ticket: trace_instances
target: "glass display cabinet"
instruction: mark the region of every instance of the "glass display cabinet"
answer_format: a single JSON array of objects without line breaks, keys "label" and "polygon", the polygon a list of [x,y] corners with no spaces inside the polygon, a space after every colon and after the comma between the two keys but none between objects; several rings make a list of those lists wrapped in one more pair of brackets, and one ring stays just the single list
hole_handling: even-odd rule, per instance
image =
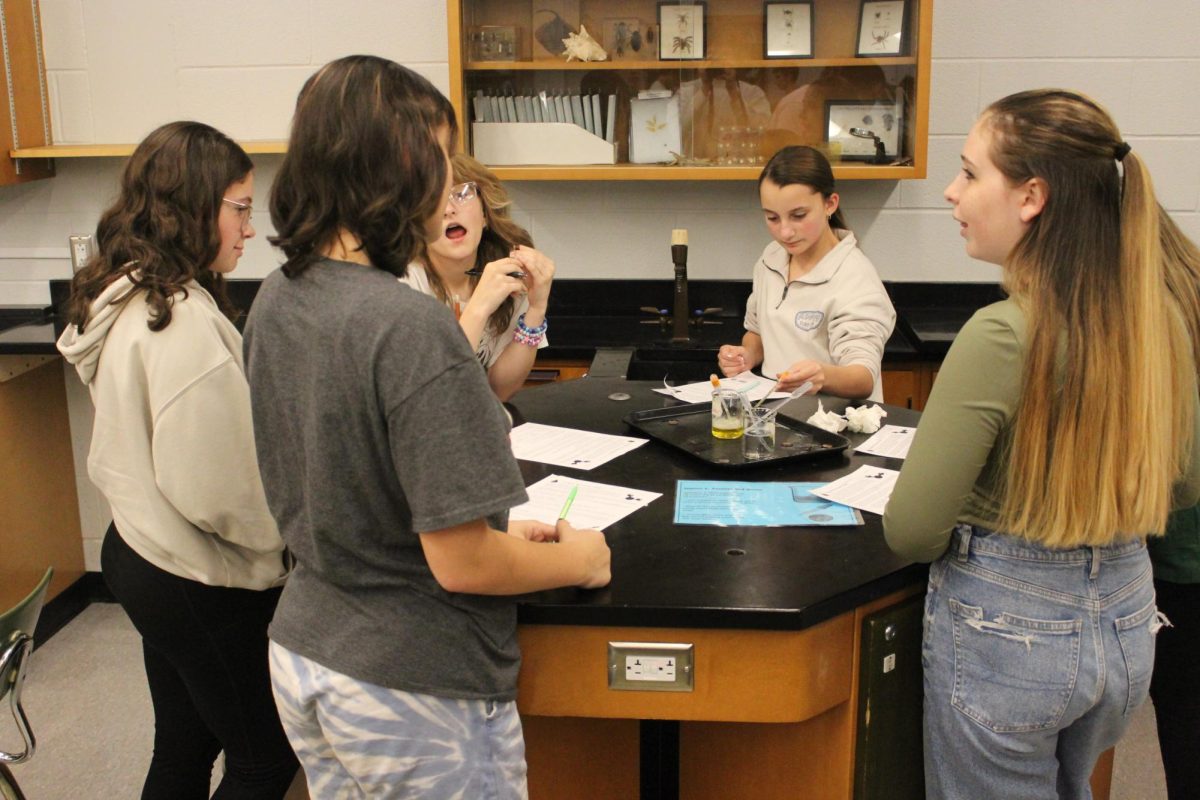
[{"label": "glass display cabinet", "polygon": [[449,17],[451,98],[461,113],[463,146],[508,180],[754,179],[768,155],[786,144],[810,144],[828,153],[838,179],[897,179],[926,177],[932,0],[694,0],[450,0]]}]

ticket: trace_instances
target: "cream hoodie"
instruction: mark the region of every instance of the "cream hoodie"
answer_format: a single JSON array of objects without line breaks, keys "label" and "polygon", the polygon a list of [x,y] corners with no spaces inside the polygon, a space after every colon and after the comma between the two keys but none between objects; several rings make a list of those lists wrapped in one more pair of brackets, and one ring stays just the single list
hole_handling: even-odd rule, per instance
[{"label": "cream hoodie", "polygon": [[90,389],[96,412],[87,469],[91,479],[106,497],[121,536],[140,556],[169,573],[215,586],[263,589],[280,583],[284,577],[283,543],[266,504],[255,453],[248,386],[244,373],[241,336],[205,289],[193,282],[187,286],[187,297],[176,295],[170,324],[161,332],[149,331],[146,297],[122,276],[93,302],[89,322],[81,335],[70,325],[56,345]]}]

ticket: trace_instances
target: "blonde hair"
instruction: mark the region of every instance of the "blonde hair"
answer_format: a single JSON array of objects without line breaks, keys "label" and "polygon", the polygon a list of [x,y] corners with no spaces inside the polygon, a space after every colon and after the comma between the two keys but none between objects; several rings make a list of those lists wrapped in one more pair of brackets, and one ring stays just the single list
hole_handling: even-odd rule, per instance
[{"label": "blonde hair", "polygon": [[[486,224],[476,255],[474,267],[480,268],[493,261],[506,257],[518,245],[532,246],[533,242],[528,232],[511,219],[510,215],[511,199],[497,177],[485,165],[468,155],[460,153],[451,158],[454,183],[475,182]],[[506,332],[511,321],[515,303],[509,296],[489,318],[488,329],[494,336]],[[428,279],[436,297],[446,304],[450,299],[447,290],[430,262],[427,243],[421,252],[420,259],[425,266]],[[472,286],[478,281],[478,277],[472,277]]]},{"label": "blonde hair", "polygon": [[1037,177],[1047,185],[1046,204],[1004,263],[1005,281],[1028,318],[1028,341],[1022,393],[1009,446],[1000,528],[1051,547],[1100,546],[1164,531],[1173,487],[1189,463],[1198,367],[1191,341],[1200,331],[1199,259],[1195,245],[1187,240],[1156,201],[1150,176],[1136,152],[1129,152],[1109,114],[1090,98],[1060,90],[1037,90],[1011,95],[986,109],[981,123],[992,133],[990,157],[1013,186]]}]

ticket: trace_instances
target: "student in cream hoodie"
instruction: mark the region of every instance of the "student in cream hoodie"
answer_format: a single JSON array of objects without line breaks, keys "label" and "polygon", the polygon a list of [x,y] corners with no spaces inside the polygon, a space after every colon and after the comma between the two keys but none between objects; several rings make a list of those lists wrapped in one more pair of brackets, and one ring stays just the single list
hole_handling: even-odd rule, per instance
[{"label": "student in cream hoodie", "polygon": [[895,311],[878,275],[842,218],[831,165],[819,151],[807,146],[788,146],[775,153],[759,176],[759,192],[766,225],[774,241],[765,248],[753,271],[752,292],[747,302],[742,343],[722,345],[717,358],[723,375],[734,376],[760,365],[763,376],[780,379],[779,390],[790,392],[805,383],[811,383],[810,392],[882,402],[881,359],[895,322]]},{"label": "student in cream hoodie", "polygon": [[157,129],[134,151],[122,175],[120,197],[102,216],[97,231],[99,254],[74,278],[68,312],[69,325],[57,345],[91,391],[95,412],[88,475],[109,501],[113,519],[101,549],[104,578],[141,635],[155,721],[154,750],[142,798],[206,797],[217,752],[225,751],[224,777],[216,796],[282,798],[299,766],[281,727],[268,682],[267,633],[285,574],[284,546],[266,504],[256,459],[240,334],[230,321],[222,276],[235,268],[246,239],[252,237],[253,164],[237,144],[205,124],[178,121]]}]

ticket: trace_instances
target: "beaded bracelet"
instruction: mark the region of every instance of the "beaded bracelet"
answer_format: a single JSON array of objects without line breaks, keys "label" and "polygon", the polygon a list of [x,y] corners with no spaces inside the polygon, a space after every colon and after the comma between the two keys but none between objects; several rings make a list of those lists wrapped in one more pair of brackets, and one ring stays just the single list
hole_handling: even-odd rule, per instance
[{"label": "beaded bracelet", "polygon": [[538,326],[534,328],[530,328],[525,325],[525,314],[523,313],[518,316],[517,323],[517,330],[527,335],[543,335],[546,331],[548,327],[548,320],[544,318],[542,323]]},{"label": "beaded bracelet", "polygon": [[525,325],[524,318],[524,312],[518,318],[516,328],[513,333],[513,342],[533,347],[539,347],[548,328],[548,321],[544,319],[540,325],[534,328],[530,328]]}]

